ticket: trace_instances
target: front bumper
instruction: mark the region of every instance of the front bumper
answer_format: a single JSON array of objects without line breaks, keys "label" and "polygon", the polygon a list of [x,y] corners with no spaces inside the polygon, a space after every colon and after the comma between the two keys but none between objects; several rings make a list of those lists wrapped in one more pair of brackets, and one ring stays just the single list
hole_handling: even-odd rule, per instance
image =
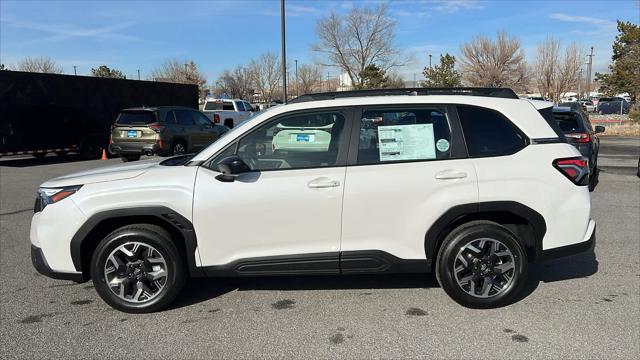
[{"label": "front bumper", "polygon": [[542,251],[537,257],[537,261],[545,261],[569,256],[591,251],[595,248],[596,238],[596,224],[594,220],[591,219],[583,242],[578,243]]},{"label": "front bumper", "polygon": [[133,142],[120,142],[116,143],[109,144],[109,151],[111,154],[122,155],[135,155],[156,154],[162,152],[163,150],[158,143]]},{"label": "front bumper", "polygon": [[82,273],[78,272],[66,273],[68,272],[60,272],[52,270],[48,264],[41,249],[31,244],[31,257],[32,263],[35,269],[41,274],[54,279],[65,280],[69,280],[77,282],[81,282],[85,281]]}]

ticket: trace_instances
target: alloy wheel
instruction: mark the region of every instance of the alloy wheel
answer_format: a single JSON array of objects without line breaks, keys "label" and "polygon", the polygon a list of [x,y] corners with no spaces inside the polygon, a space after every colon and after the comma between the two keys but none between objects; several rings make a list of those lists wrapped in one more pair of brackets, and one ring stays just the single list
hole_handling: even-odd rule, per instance
[{"label": "alloy wheel", "polygon": [[104,275],[107,285],[112,292],[121,299],[133,303],[143,303],[151,300],[156,297],[162,292],[167,282],[168,270],[166,262],[162,254],[150,245],[138,242],[128,242],[119,246],[110,253],[105,262],[104,269]]},{"label": "alloy wheel", "polygon": [[510,287],[513,282],[515,270],[515,259],[512,253],[506,245],[498,240],[486,238],[482,238],[470,242],[461,248],[456,256],[454,264],[454,273],[458,286],[464,291],[470,295],[480,298],[487,298],[495,296],[503,292]]},{"label": "alloy wheel", "polygon": [[174,155],[181,155],[186,153],[186,150],[183,144],[181,143],[176,143],[174,146],[173,151]]}]

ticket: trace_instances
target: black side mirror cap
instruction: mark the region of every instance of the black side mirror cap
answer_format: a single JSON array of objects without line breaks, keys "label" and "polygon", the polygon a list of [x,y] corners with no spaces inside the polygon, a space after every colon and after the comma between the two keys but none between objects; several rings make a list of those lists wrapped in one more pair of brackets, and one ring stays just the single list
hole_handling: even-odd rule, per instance
[{"label": "black side mirror cap", "polygon": [[605,132],[605,127],[603,126],[597,125],[599,126],[595,126],[595,133],[601,133]]},{"label": "black side mirror cap", "polygon": [[250,170],[249,166],[239,157],[236,155],[232,155],[221,160],[217,165],[218,169],[222,174],[216,176],[216,179],[223,182],[231,182],[235,181],[235,178],[241,174]]}]

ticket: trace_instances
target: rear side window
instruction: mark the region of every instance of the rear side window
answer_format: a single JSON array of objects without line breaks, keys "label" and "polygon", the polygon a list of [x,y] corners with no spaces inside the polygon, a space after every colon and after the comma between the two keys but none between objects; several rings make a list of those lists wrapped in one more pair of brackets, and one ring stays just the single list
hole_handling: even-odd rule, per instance
[{"label": "rear side window", "polygon": [[526,141],[524,135],[519,132],[503,115],[495,111],[484,108],[472,106],[458,106],[458,112],[469,154],[470,157],[480,157],[509,155],[514,153],[526,146]]},{"label": "rear side window", "polygon": [[194,125],[194,121],[190,110],[175,110],[174,112],[176,120],[178,125]]},{"label": "rear side window", "polygon": [[150,124],[156,122],[156,114],[151,111],[124,111],[120,113],[116,124],[122,125],[145,124]]},{"label": "rear side window", "polygon": [[558,125],[553,112],[553,107],[546,107],[548,108],[544,108],[537,110],[540,114],[554,131],[558,137],[564,141],[565,139],[564,135],[562,131]]},{"label": "rear side window", "polygon": [[369,109],[364,110],[361,120],[357,164],[373,164],[398,161],[414,161],[448,159],[451,153],[451,131],[446,111],[442,108],[391,108],[379,110]]}]

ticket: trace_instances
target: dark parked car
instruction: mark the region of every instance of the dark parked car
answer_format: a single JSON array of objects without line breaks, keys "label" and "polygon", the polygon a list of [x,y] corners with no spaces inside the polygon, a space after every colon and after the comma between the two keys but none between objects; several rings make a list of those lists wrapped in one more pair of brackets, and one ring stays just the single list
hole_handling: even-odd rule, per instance
[{"label": "dark parked car", "polygon": [[121,156],[124,161],[136,161],[144,154],[149,155],[154,154],[163,155],[179,155],[202,149],[220,137],[221,133],[225,133],[229,129],[221,125],[215,126],[205,115],[198,111],[187,107],[142,107],[122,110],[112,128],[111,135],[110,152]]},{"label": "dark parked car", "polygon": [[589,181],[589,190],[593,191],[597,185],[599,172],[597,166],[597,161],[599,149],[599,139],[596,134],[604,132],[605,128],[602,126],[596,126],[593,128],[588,118],[581,109],[577,111],[569,107],[557,106],[553,108],[553,115],[559,127],[564,134],[568,142],[577,148],[581,154],[589,159],[590,180]]},{"label": "dark parked car", "polygon": [[598,105],[598,113],[602,115],[605,114],[622,114],[628,114],[630,109],[630,103],[624,100],[617,100],[613,101],[600,102]]}]

